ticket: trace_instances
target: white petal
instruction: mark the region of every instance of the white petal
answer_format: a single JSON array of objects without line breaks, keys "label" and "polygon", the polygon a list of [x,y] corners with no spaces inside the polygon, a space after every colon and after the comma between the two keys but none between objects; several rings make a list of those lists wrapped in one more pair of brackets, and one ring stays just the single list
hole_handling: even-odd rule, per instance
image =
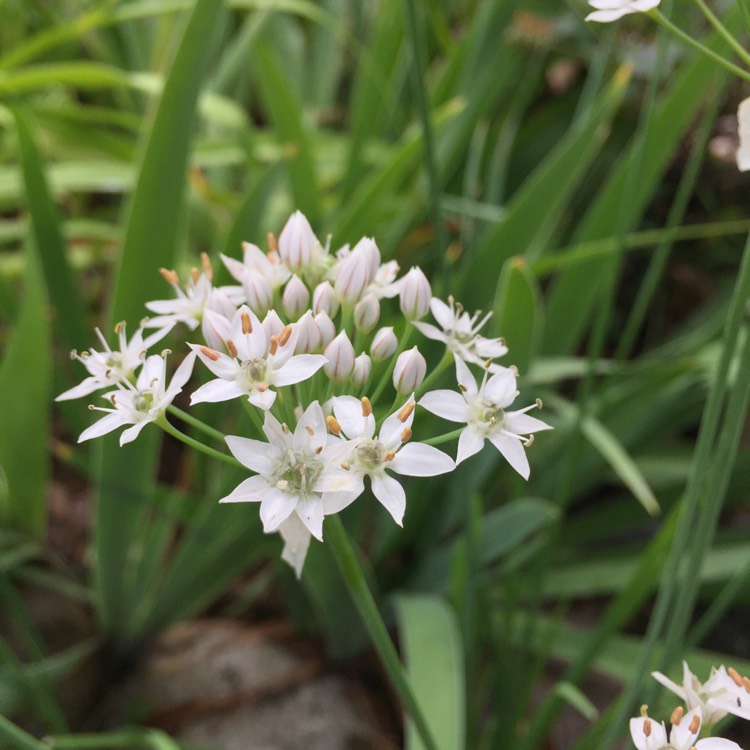
[{"label": "white petal", "polygon": [[361,400],[351,396],[342,396],[333,398],[333,412],[336,419],[340,425],[344,434],[350,438],[363,437],[372,437],[375,427],[375,419],[372,414],[364,418],[362,411],[362,405]]},{"label": "white petal", "polygon": [[488,436],[491,441],[509,463],[524,479],[528,479],[530,472],[528,461],[521,441],[515,438],[501,432],[491,434]]},{"label": "white petal", "polygon": [[272,408],[276,398],[276,392],[270,389],[260,390],[255,389],[250,392],[248,396],[248,400],[250,403],[267,412]]},{"label": "white petal", "polygon": [[135,440],[143,428],[152,420],[145,419],[137,423],[122,432],[119,439],[120,447]]},{"label": "white petal", "polygon": [[414,417],[414,409],[412,409],[408,417],[403,421],[398,417],[406,406],[414,403],[413,396],[410,396],[408,400],[391,415],[384,420],[379,433],[379,440],[389,449],[394,450],[401,445],[401,438],[404,428],[411,427]]},{"label": "white petal", "polygon": [[299,498],[295,495],[281,490],[275,487],[269,487],[264,493],[261,503],[260,512],[260,516],[265,532],[269,533],[277,530],[280,524],[288,518],[294,511],[298,503]]},{"label": "white petal", "polygon": [[323,534],[322,526],[324,518],[324,507],[323,502],[320,496],[316,495],[307,499],[298,502],[296,506],[296,514],[314,537],[322,542]]},{"label": "white petal", "polygon": [[471,456],[476,454],[483,448],[485,439],[483,435],[477,431],[474,427],[470,426],[464,429],[459,437],[456,461],[457,466]]},{"label": "white petal", "polygon": [[477,383],[467,364],[458,356],[454,356],[456,371],[456,377],[457,383],[465,388],[465,392],[470,396],[478,393]]},{"label": "white petal", "polygon": [[517,391],[515,372],[509,369],[493,374],[486,383],[483,392],[486,398],[493,403],[503,408],[511,404],[516,397]]},{"label": "white petal", "polygon": [[273,378],[273,383],[280,386],[295,384],[303,381],[309,378],[317,372],[328,360],[322,355],[312,354],[302,354],[291,357],[280,369],[274,371]]},{"label": "white petal", "polygon": [[467,405],[465,400],[461,394],[450,390],[442,389],[426,393],[419,401],[418,404],[427,410],[436,415],[450,421],[462,423],[466,423],[468,419],[467,412]]},{"label": "white petal", "polygon": [[395,522],[401,527],[406,503],[405,493],[400,483],[383,472],[371,476],[371,486],[373,494],[392,516]]},{"label": "white petal", "polygon": [[750,98],[746,98],[739,104],[737,113],[738,123],[739,147],[736,156],[737,164],[739,171],[746,171],[750,170]]},{"label": "white petal", "polygon": [[683,688],[672,681],[663,674],[659,672],[652,672],[651,676],[664,686],[674,693],[684,701],[687,699],[686,693]]},{"label": "white petal", "polygon": [[251,502],[261,502],[269,487],[268,480],[260,476],[252,476],[242,482],[227,496],[219,500],[220,503]]},{"label": "white petal", "polygon": [[267,443],[253,439],[236,436],[227,436],[225,439],[230,450],[236,459],[246,467],[257,473],[268,476],[272,474],[275,466],[281,456],[278,448]]},{"label": "white petal", "polygon": [[93,438],[99,437],[125,425],[130,423],[122,414],[116,412],[107,414],[102,418],[82,432],[78,440],[79,443]]},{"label": "white petal", "polygon": [[[694,746],[695,741],[698,736],[702,722],[702,715],[700,707],[696,707],[686,713],[679,724],[673,724],[670,734],[670,743],[677,748],[688,750]],[[691,732],[690,728],[696,715],[698,718],[698,728],[695,732]]]},{"label": "white petal", "polygon": [[292,566],[298,579],[300,577],[309,546],[311,535],[309,531],[300,520],[296,514],[291,514],[279,527],[279,531],[284,541],[284,547],[282,553],[282,559]]},{"label": "white petal", "polygon": [[263,431],[270,443],[280,450],[284,450],[291,446],[291,436],[289,432],[284,430],[278,419],[270,412],[266,412],[263,427]]},{"label": "white petal", "polygon": [[78,385],[64,392],[56,397],[55,402],[60,401],[74,399],[89,395],[99,389],[106,387],[110,387],[112,383],[107,383],[95,377],[87,377]]},{"label": "white petal", "polygon": [[205,402],[214,403],[233,399],[246,395],[246,391],[235,382],[218,378],[204,384],[191,394],[191,405]]},{"label": "white petal", "polygon": [[169,392],[174,391],[174,395],[180,392],[182,388],[188,381],[192,373],[196,356],[194,351],[187,355],[174,374],[170,383]]},{"label": "white petal", "polygon": [[432,340],[446,342],[446,334],[431,324],[416,321],[412,323],[423,335]]},{"label": "white petal", "polygon": [[300,418],[296,427],[292,444],[295,451],[300,452],[310,451],[314,452],[322,448],[326,445],[328,437],[325,418],[318,402],[314,401],[308,407]]},{"label": "white petal", "polygon": [[698,741],[695,746],[696,750],[742,750],[742,748],[736,743],[728,739],[715,737],[717,738],[705,738]]},{"label": "white petal", "polygon": [[444,330],[453,329],[455,321],[455,316],[453,311],[450,306],[441,300],[433,297],[430,303],[430,309],[435,319]]},{"label": "white petal", "polygon": [[[654,748],[664,748],[668,745],[666,731],[664,725],[643,717],[631,718],[629,723],[632,740],[638,750],[651,750]],[[649,736],[644,731],[644,725],[647,720],[650,725]]]},{"label": "white petal", "polygon": [[205,355],[200,346],[193,344],[189,344],[192,349],[213,374],[220,378],[228,380],[234,380],[240,372],[240,366],[237,360],[223,353],[217,352],[219,359],[213,359]]},{"label": "white petal", "polygon": [[364,484],[362,481],[362,486],[360,490],[356,490],[344,492],[325,492],[322,497],[323,501],[323,507],[325,515],[331,515],[339,512],[349,505],[361,495],[364,490]]},{"label": "white petal", "polygon": [[420,443],[408,443],[400,449],[393,460],[388,464],[388,468],[400,474],[410,476],[434,476],[452,471],[456,467],[451,457],[434,447]]},{"label": "white petal", "polygon": [[512,433],[525,435],[545,430],[553,429],[551,426],[541,421],[522,412],[506,412],[504,415],[504,426]]}]

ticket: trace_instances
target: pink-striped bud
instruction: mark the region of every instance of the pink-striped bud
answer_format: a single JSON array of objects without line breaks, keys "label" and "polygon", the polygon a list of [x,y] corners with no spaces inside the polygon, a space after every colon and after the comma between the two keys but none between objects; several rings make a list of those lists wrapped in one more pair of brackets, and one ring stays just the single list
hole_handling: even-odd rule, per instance
[{"label": "pink-striped bud", "polygon": [[401,282],[399,305],[406,319],[412,321],[421,319],[429,311],[432,294],[430,283],[420,268],[415,266],[411,268]]},{"label": "pink-striped bud", "polygon": [[411,349],[401,353],[397,359],[393,374],[393,384],[398,393],[403,394],[409,394],[416,390],[425,378],[427,364],[425,359],[416,346]]},{"label": "pink-striped bud", "polygon": [[377,298],[371,294],[365,294],[356,305],[354,311],[354,322],[357,329],[363,333],[367,333],[373,329],[377,324],[380,317],[380,304]]},{"label": "pink-striped bud", "polygon": [[281,333],[285,326],[284,322],[282,321],[277,312],[273,309],[268,311],[268,312],[262,323],[266,335],[269,340],[273,336],[278,337]]},{"label": "pink-striped bud", "polygon": [[353,384],[358,387],[364,387],[369,377],[372,367],[372,360],[366,353],[362,353],[355,358],[353,372],[352,370],[351,379]]},{"label": "pink-striped bud", "polygon": [[307,311],[299,320],[295,326],[297,335],[295,349],[295,353],[309,353],[321,351],[323,346],[320,328],[314,319],[311,312]]},{"label": "pink-striped bud", "polygon": [[363,292],[370,282],[373,275],[366,247],[359,244],[347,255],[343,258],[338,267],[335,282],[335,290],[342,301],[353,306],[360,298]]},{"label": "pink-striped bud", "polygon": [[377,331],[371,343],[370,352],[373,360],[377,362],[382,361],[393,355],[396,351],[398,347],[398,340],[394,332],[393,327],[383,327]]},{"label": "pink-striped bud", "polygon": [[295,321],[308,309],[310,300],[310,294],[308,288],[304,283],[297,275],[293,275],[285,287],[282,297],[282,306],[286,314],[290,320]]},{"label": "pink-striped bud", "polygon": [[290,217],[278,238],[278,251],[286,266],[293,272],[297,272],[305,268],[310,262],[319,243],[307,219],[301,212],[297,211]]},{"label": "pink-striped bud", "polygon": [[321,339],[321,347],[324,348],[333,340],[336,335],[336,326],[326,312],[322,311],[315,315],[315,321],[320,331]]},{"label": "pink-striped bud", "polygon": [[230,335],[230,321],[221,314],[213,311],[204,309],[204,313],[202,321],[202,332],[207,345],[212,349],[219,351],[225,351],[225,341]]},{"label": "pink-striped bud", "polygon": [[313,292],[313,303],[312,308],[314,313],[325,312],[331,319],[335,317],[339,310],[340,304],[333,287],[328,280],[317,285]]},{"label": "pink-striped bud", "polygon": [[345,331],[343,331],[324,349],[324,356],[329,360],[324,366],[325,373],[335,382],[341,382],[348,379],[351,375],[354,367],[355,355],[354,349]]},{"label": "pink-striped bud", "polygon": [[259,317],[264,316],[271,307],[273,303],[273,289],[267,278],[258,271],[251,269],[247,269],[243,279],[243,287],[247,303],[251,310]]}]

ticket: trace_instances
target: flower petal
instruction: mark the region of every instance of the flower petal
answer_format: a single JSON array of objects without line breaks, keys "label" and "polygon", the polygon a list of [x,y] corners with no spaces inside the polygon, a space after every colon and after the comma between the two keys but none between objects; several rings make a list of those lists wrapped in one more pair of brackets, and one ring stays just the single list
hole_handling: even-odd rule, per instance
[{"label": "flower petal", "polygon": [[260,517],[263,524],[264,532],[269,533],[278,530],[279,525],[286,520],[294,511],[297,506],[299,500],[298,496],[281,490],[274,486],[271,486],[265,491],[261,502],[260,513]]},{"label": "flower petal", "polygon": [[240,483],[230,494],[219,500],[220,503],[251,502],[261,502],[269,486],[268,482],[264,477],[258,476],[252,476]]},{"label": "flower petal", "polygon": [[217,378],[206,383],[191,394],[191,405],[207,402],[214,403],[229,400],[246,395],[245,391],[234,381]]},{"label": "flower petal", "polygon": [[302,570],[310,542],[311,536],[310,532],[300,520],[296,514],[292,514],[280,525],[278,530],[284,541],[284,546],[281,557],[285,561],[292,566],[295,571],[296,577],[300,578]]},{"label": "flower petal", "polygon": [[432,391],[427,393],[419,400],[418,404],[432,413],[444,419],[455,422],[464,423],[468,422],[467,406],[466,402],[462,395],[458,392],[445,389]]},{"label": "flower petal", "polygon": [[399,526],[402,526],[403,517],[405,510],[406,499],[404,490],[398,481],[389,476],[384,472],[371,476],[371,484],[372,492],[378,500],[388,511]]},{"label": "flower petal", "polygon": [[121,413],[109,413],[82,432],[78,440],[79,443],[93,438],[99,437],[123,426],[130,423]]},{"label": "flower petal", "polygon": [[488,437],[491,441],[509,463],[524,479],[528,479],[530,472],[528,460],[521,441],[502,432],[490,434]]},{"label": "flower petal", "polygon": [[457,465],[461,463],[468,458],[482,450],[485,440],[484,436],[472,426],[469,426],[463,430],[459,438],[456,461]]},{"label": "flower petal", "polygon": [[314,537],[322,542],[323,534],[322,526],[324,518],[324,507],[322,498],[316,495],[306,499],[298,501],[296,507],[296,514]]},{"label": "flower petal", "polygon": [[281,386],[299,383],[311,377],[328,361],[323,355],[313,354],[302,354],[293,356],[281,367],[274,371],[272,380],[275,385]]},{"label": "flower petal", "polygon": [[453,459],[435,447],[420,443],[408,443],[400,449],[393,460],[388,464],[388,468],[400,474],[410,476],[434,476],[452,471],[455,467]]},{"label": "flower petal", "polygon": [[264,442],[253,439],[236,436],[227,436],[225,439],[230,450],[236,459],[245,466],[255,472],[267,476],[271,475],[280,456],[280,452],[277,447]]},{"label": "flower petal", "polygon": [[529,416],[521,411],[505,412],[504,417],[504,426],[511,432],[525,435],[554,428],[538,419]]}]

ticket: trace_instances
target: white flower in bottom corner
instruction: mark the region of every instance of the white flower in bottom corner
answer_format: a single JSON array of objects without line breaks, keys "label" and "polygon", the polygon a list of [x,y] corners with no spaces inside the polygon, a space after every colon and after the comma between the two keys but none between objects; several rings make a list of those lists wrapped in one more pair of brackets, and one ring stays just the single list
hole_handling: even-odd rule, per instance
[{"label": "white flower in bottom corner", "polygon": [[538,403],[517,411],[506,411],[518,394],[516,387],[516,372],[512,369],[505,369],[489,377],[486,371],[480,388],[465,362],[456,357],[456,373],[461,393],[448,390],[438,390],[426,393],[419,402],[420,406],[447,420],[468,424],[459,437],[456,464],[481,451],[486,439],[490,440],[493,444],[519,474],[527,480],[531,471],[523,446],[529,441],[528,434],[553,428],[540,420],[529,416],[524,413],[540,404]]},{"label": "white flower in bottom corner", "polygon": [[263,430],[269,442],[234,436],[225,437],[228,447],[237,460],[257,474],[245,480],[220,502],[260,502],[260,518],[266,533],[280,531],[289,549],[287,559],[296,569],[300,555],[303,561],[307,546],[302,530],[296,521],[286,522],[294,515],[307,531],[322,542],[324,516],[336,512],[354,500],[359,493],[356,481],[344,474],[334,483],[328,482],[325,492],[320,486],[320,480],[330,461],[326,451],[329,439],[324,415],[317,400],[303,412],[293,433],[270,413],[266,412]]},{"label": "white flower in bottom corner", "polygon": [[377,438],[375,434],[376,423],[369,400],[365,397],[361,400],[351,396],[333,398],[333,419],[329,418],[328,423],[335,433],[343,436],[341,442],[329,449],[333,459],[321,485],[334,488],[342,476],[349,476],[356,484],[358,496],[364,491],[364,477],[368,475],[373,494],[392,516],[398,525],[402,525],[406,502],[404,489],[398,481],[389,475],[388,471],[407,476],[434,476],[452,471],[455,467],[453,460],[446,454],[434,447],[416,442],[410,442],[414,410],[413,396],[408,399],[405,405],[384,420]]},{"label": "white flower in bottom corner", "polygon": [[596,10],[585,17],[585,21],[606,22],[614,21],[625,15],[640,12],[645,12],[656,8],[659,4],[661,0],[588,0],[589,4]]},{"label": "white flower in bottom corner", "polygon": [[632,740],[638,750],[742,750],[734,741],[716,737],[707,738],[696,741],[702,725],[702,717],[700,708],[695,708],[683,715],[682,707],[678,707],[672,714],[672,728],[668,737],[664,723],[657,723],[645,715],[630,720],[630,729]]},{"label": "white flower in bottom corner", "polygon": [[112,408],[96,407],[90,406],[92,410],[107,412],[106,416],[85,430],[80,436],[78,442],[99,437],[123,426],[132,425],[120,435],[120,446],[133,441],[148,423],[158,421],[191,376],[196,354],[191,352],[185,358],[174,374],[168,388],[166,384],[166,357],[162,355],[152,355],[146,359],[134,385],[128,382],[119,385],[119,389],[103,395],[112,404]]}]

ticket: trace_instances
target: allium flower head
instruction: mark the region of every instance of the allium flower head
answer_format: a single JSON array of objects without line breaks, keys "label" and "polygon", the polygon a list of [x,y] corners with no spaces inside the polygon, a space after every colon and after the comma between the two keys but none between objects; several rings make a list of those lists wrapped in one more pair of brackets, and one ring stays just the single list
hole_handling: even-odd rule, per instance
[{"label": "allium flower head", "polygon": [[530,468],[523,446],[530,444],[527,436],[539,431],[551,429],[549,425],[525,413],[540,403],[515,411],[506,411],[518,394],[516,387],[516,372],[512,369],[505,369],[489,377],[486,370],[480,387],[462,359],[456,359],[456,374],[461,393],[448,390],[435,390],[424,395],[418,404],[446,420],[468,424],[459,437],[456,464],[481,451],[485,440],[489,440],[521,476],[528,480]]},{"label": "allium flower head", "polygon": [[655,722],[647,716],[644,707],[642,711],[643,716],[629,720],[631,736],[637,750],[741,750],[737,744],[729,740],[713,737],[696,741],[702,726],[702,716],[700,708],[695,708],[685,714],[680,706],[673,713],[671,718],[672,728],[668,735],[664,724]]},{"label": "allium flower head", "polygon": [[656,8],[659,4],[661,0],[588,0],[589,4],[596,10],[586,16],[585,20],[599,22],[609,22],[614,21],[625,15],[640,12],[645,12]]},{"label": "allium flower head", "polygon": [[166,355],[150,355],[145,361],[135,384],[128,383],[120,384],[118,390],[103,395],[110,401],[112,408],[90,407],[94,410],[107,412],[105,416],[83,432],[79,438],[79,442],[99,437],[123,426],[132,425],[120,435],[120,445],[133,441],[147,424],[159,420],[175,397],[180,392],[192,373],[195,355],[191,352],[176,370],[168,387],[166,376]]}]

